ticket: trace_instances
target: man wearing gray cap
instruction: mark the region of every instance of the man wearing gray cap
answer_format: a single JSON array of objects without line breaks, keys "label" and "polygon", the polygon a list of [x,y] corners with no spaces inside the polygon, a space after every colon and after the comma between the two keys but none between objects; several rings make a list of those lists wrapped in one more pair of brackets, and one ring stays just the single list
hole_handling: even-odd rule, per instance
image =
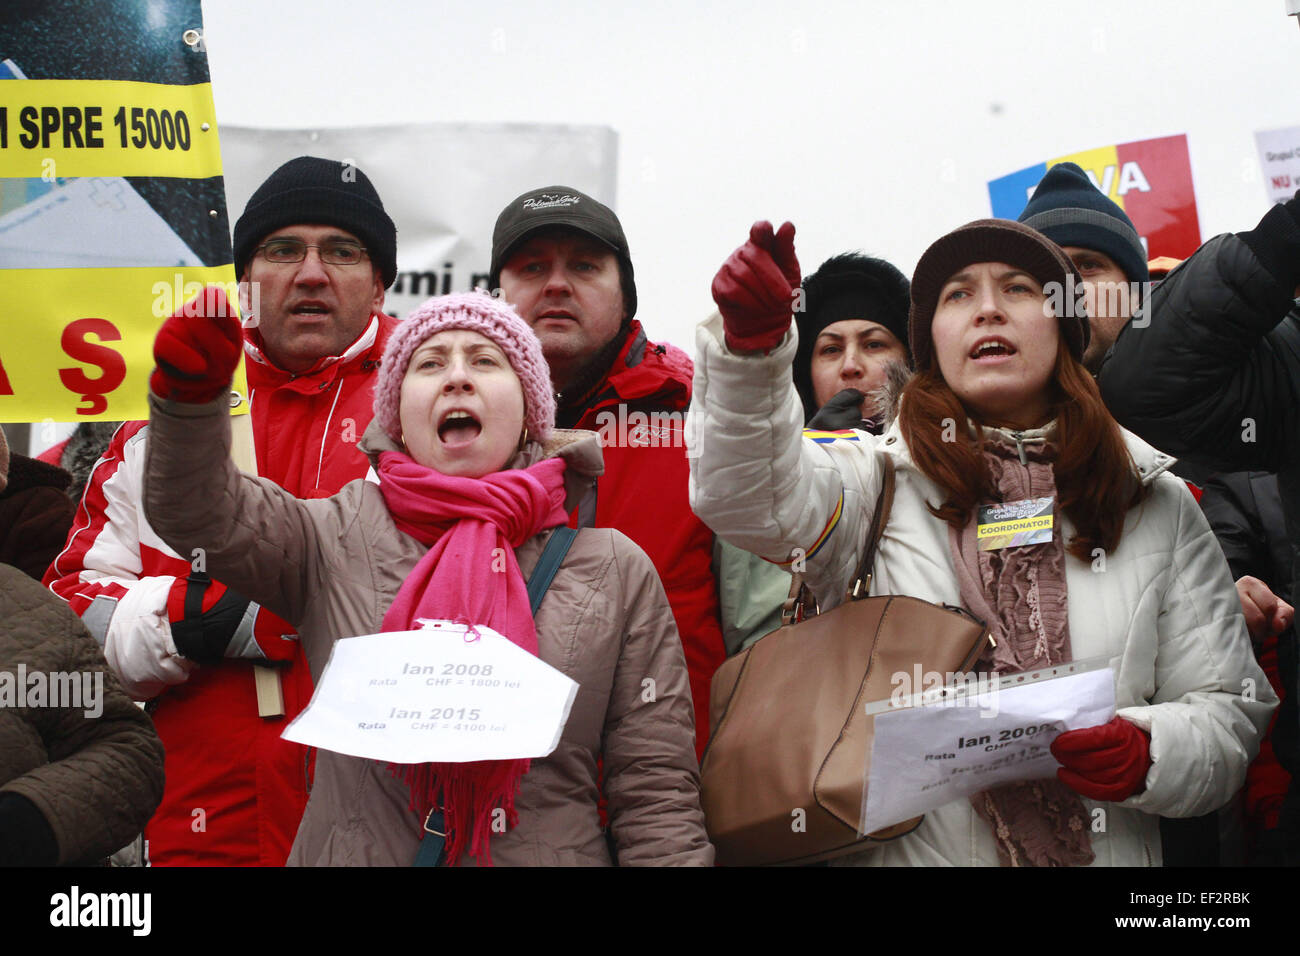
[{"label": "man wearing gray cap", "polygon": [[684,424],[693,375],[692,359],[674,346],[652,343],[635,317],[637,302],[632,261],[621,223],[609,208],[570,186],[548,186],[516,196],[501,213],[494,228],[490,281],[539,336],[557,394],[557,426],[595,430],[601,435],[606,470],[594,492],[570,520],[577,526],[612,527],[624,532],[648,554],[662,578],[683,644],[695,706],[697,752],[701,754],[708,737],[709,680],[725,656],[713,568],[714,535],[689,509]]}]

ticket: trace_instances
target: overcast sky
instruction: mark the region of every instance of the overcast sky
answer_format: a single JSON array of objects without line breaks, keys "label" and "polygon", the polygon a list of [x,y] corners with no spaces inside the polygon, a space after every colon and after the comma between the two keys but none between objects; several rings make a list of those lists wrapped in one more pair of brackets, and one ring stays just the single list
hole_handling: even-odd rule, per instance
[{"label": "overcast sky", "polygon": [[889,258],[908,273],[928,243],[961,223],[990,214],[986,181],[1064,153],[1180,132],[1188,136],[1203,238],[1251,226],[1268,207],[1252,135],[1256,130],[1299,125],[1300,30],[1281,0],[1095,0],[1087,4],[1012,2],[681,2],[405,2],[401,0],[204,0],[203,9],[218,120],[231,125],[302,127],[462,121],[606,124],[619,132],[618,211],[633,251],[642,319],[653,335],[691,349],[693,325],[710,310],[712,274],[758,218],[794,220],[805,273],[833,253],[856,248]]}]

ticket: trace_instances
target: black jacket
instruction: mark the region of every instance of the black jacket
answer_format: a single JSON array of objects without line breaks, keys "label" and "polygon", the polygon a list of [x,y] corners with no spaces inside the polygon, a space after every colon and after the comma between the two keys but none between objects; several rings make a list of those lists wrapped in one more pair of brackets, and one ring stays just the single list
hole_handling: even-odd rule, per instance
[{"label": "black jacket", "polygon": [[1216,473],[1204,486],[1200,505],[1228,561],[1234,580],[1246,575],[1257,577],[1284,600],[1291,602],[1292,566],[1291,543],[1285,532],[1285,519],[1276,475],[1265,472]]},{"label": "black jacket", "polygon": [[[1272,208],[1252,231],[1213,237],[1155,287],[1148,302],[1121,332],[1101,368],[1098,381],[1104,401],[1117,421],[1160,449],[1214,471],[1276,471],[1284,529],[1265,526],[1264,531],[1287,542],[1290,553],[1288,580],[1275,582],[1279,594],[1299,596],[1300,546],[1300,315],[1295,298],[1300,281],[1300,193],[1288,202]],[[1282,660],[1288,705],[1280,715],[1274,739],[1283,766],[1293,764],[1297,727],[1294,661]],[[1265,523],[1279,520],[1264,514]]]},{"label": "black jacket", "polygon": [[1098,378],[1103,398],[1117,420],[1156,447],[1194,463],[1219,471],[1276,471],[1291,554],[1292,580],[1283,585],[1292,595],[1300,595],[1294,579],[1300,552],[1300,312],[1295,311],[1295,291],[1300,282],[1300,193],[1296,199],[1270,210],[1256,229],[1237,235],[1227,234],[1212,238],[1154,289],[1149,301],[1123,330],[1108,355]]},{"label": "black jacket", "polygon": [[[1282,504],[1276,476],[1262,471],[1217,474],[1206,484],[1200,504],[1227,558],[1234,580],[1248,574],[1260,579],[1283,600],[1294,603],[1291,590],[1292,568],[1292,544],[1285,531]],[[1292,775],[1300,773],[1300,711],[1297,707],[1296,690],[1298,669],[1296,632],[1293,625],[1277,639],[1278,668],[1285,692],[1272,735],[1273,749],[1280,763]]]}]

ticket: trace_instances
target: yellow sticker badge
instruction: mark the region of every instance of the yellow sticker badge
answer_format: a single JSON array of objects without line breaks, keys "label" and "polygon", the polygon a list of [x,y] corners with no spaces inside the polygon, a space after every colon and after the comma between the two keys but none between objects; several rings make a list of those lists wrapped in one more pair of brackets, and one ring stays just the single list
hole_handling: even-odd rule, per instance
[{"label": "yellow sticker badge", "polygon": [[978,506],[977,545],[979,551],[990,551],[1048,542],[1052,539],[1054,523],[1054,498],[1050,496],[1003,503]]}]

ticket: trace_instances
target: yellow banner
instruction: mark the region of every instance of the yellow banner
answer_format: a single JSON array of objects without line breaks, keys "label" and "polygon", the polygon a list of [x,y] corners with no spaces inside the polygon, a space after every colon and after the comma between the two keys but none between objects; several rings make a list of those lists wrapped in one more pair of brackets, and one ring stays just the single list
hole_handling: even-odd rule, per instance
[{"label": "yellow banner", "polygon": [[45,179],[108,176],[207,178],[222,174],[210,82],[185,86],[123,81],[85,80],[8,80],[0,83],[0,177]]},{"label": "yellow banner", "polygon": [[[0,399],[0,422],[131,420],[147,418],[148,380],[154,366],[152,351],[155,335],[164,320],[194,298],[205,283],[223,284],[232,308],[237,311],[238,299],[232,265],[212,267],[170,267],[32,270],[0,270]],[[242,362],[233,387],[243,397],[248,393]],[[233,413],[246,414],[249,406],[245,399]]]}]

